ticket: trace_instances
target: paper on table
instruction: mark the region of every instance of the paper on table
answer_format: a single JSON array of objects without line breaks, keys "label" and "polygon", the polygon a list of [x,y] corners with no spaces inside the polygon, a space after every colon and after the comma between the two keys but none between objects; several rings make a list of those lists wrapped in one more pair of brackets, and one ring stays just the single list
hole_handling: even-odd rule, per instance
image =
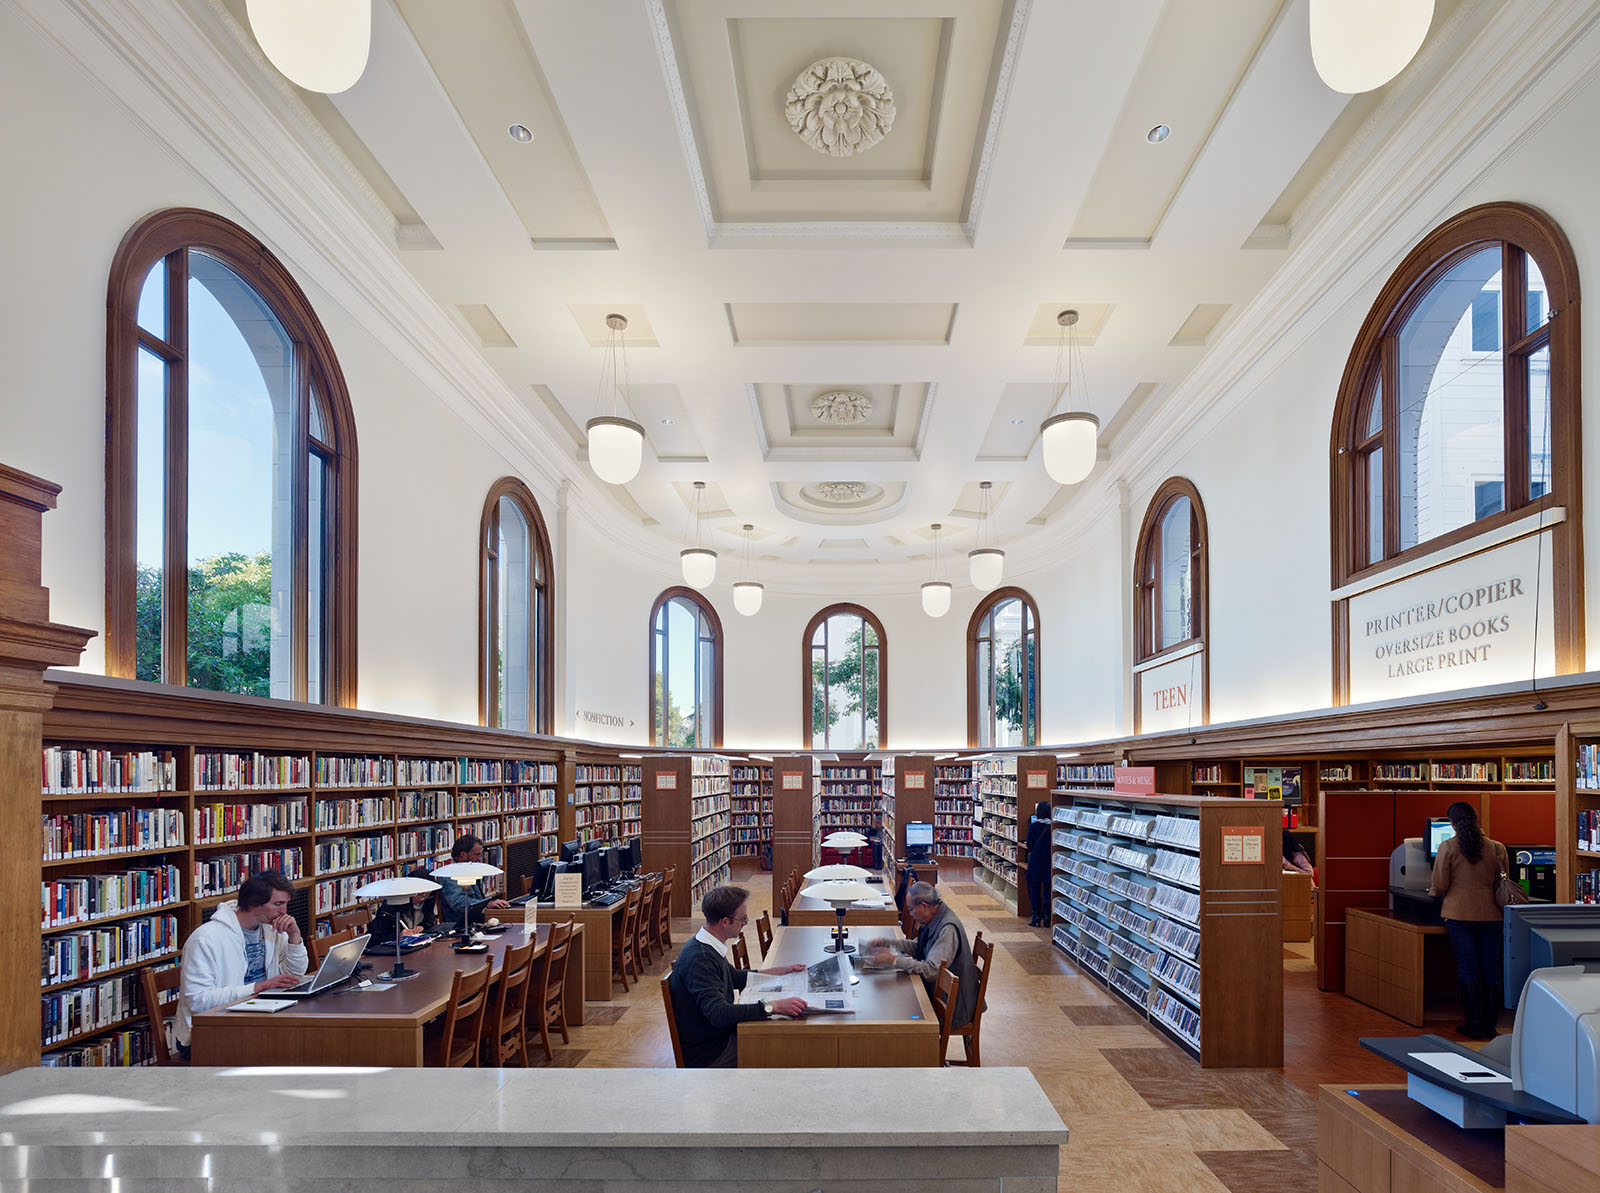
[{"label": "paper on table", "polygon": [[844,954],[837,957],[829,956],[821,965],[828,963],[841,966],[840,989],[814,989],[813,976],[809,969],[782,975],[753,974],[744,990],[740,992],[737,1001],[743,1004],[774,1001],[786,997],[800,997],[804,999],[808,1010],[832,1013],[850,1013],[854,1011],[854,997],[848,986],[852,973],[850,955]]},{"label": "paper on table", "polygon": [[296,1000],[290,999],[253,998],[224,1008],[229,1011],[248,1012],[275,1012],[296,1005]]},{"label": "paper on table", "polygon": [[1483,1083],[1511,1083],[1511,1077],[1496,1072],[1480,1062],[1453,1052],[1411,1052],[1411,1057],[1432,1067],[1461,1082],[1470,1084]]}]

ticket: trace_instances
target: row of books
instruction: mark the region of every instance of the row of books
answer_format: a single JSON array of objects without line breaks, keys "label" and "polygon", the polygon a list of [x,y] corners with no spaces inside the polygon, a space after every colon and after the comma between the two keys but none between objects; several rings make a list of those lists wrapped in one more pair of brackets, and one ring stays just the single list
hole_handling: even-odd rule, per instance
[{"label": "row of books", "polygon": [[376,870],[354,874],[318,882],[315,888],[315,914],[322,915],[337,912],[356,905],[359,901],[355,896],[355,891],[368,883],[395,876],[395,871],[391,866]]},{"label": "row of books", "polygon": [[456,764],[454,759],[399,759],[395,777],[399,784],[436,785],[453,784],[456,780]]},{"label": "row of books", "polygon": [[137,972],[99,980],[91,983],[41,995],[41,1044],[48,1047],[84,1033],[106,1028],[131,1017],[142,1009],[141,980]]},{"label": "row of books", "polygon": [[42,794],[89,794],[151,792],[173,790],[177,784],[177,762],[172,752],[138,751],[53,747],[42,750]]},{"label": "row of books", "polygon": [[102,1036],[81,1044],[49,1052],[42,1056],[41,1065],[45,1067],[125,1067],[145,1065],[153,1062],[152,1044],[148,1024],[140,1023],[123,1030]]},{"label": "row of books", "polygon": [[304,877],[303,851],[296,847],[231,854],[216,855],[194,859],[194,897],[198,899],[229,893],[235,890],[252,874],[277,870],[290,880]]},{"label": "row of books", "polygon": [[461,835],[475,835],[487,843],[500,841],[501,837],[501,821],[496,818],[492,819],[473,821],[463,821],[458,824],[458,830]]},{"label": "row of books", "polygon": [[451,825],[439,825],[410,829],[401,829],[397,835],[399,855],[408,859],[447,853],[457,836]]},{"label": "row of books", "polygon": [[458,794],[455,806],[457,816],[470,816],[492,814],[501,812],[501,796],[499,792],[487,791],[463,791]]},{"label": "row of books", "polygon": [[255,752],[210,752],[196,751],[193,761],[193,788],[197,791],[293,789],[308,788],[311,772],[308,756],[272,755]]},{"label": "row of books", "polygon": [[182,847],[185,843],[183,811],[156,807],[152,808],[113,808],[88,812],[47,814],[42,817],[44,860],[56,860],[154,849]]},{"label": "row of books", "polygon": [[316,846],[316,872],[322,874],[355,867],[376,865],[394,861],[394,837],[387,834],[380,835],[337,838],[318,842]]},{"label": "row of books", "polygon": [[83,923],[132,911],[151,910],[182,900],[181,873],[176,865],[162,865],[119,872],[81,876],[66,876],[41,882],[41,928],[46,929]]},{"label": "row of books", "polygon": [[306,799],[301,798],[244,804],[236,803],[195,804],[195,843],[202,845],[308,833],[309,825]]},{"label": "row of books", "polygon": [[557,794],[553,788],[515,787],[505,791],[504,811],[520,811],[546,809],[555,809],[557,805]]},{"label": "row of books", "polygon": [[93,928],[55,934],[41,938],[41,986],[49,986],[62,982],[88,979],[106,971],[138,963],[176,951],[178,943],[177,916],[168,914],[135,918]]},{"label": "row of books", "polygon": [[730,797],[723,795],[697,796],[691,800],[691,819],[699,819],[729,811],[731,807]]},{"label": "row of books", "polygon": [[316,804],[315,821],[317,830],[339,829],[386,826],[394,820],[394,798],[387,796],[370,796],[370,797],[318,800]]},{"label": "row of books", "polygon": [[446,791],[401,791],[398,797],[398,816],[402,821],[425,821],[449,819],[454,815],[454,802],[452,794]]},{"label": "row of books", "polygon": [[316,784],[320,787],[385,787],[394,785],[395,771],[394,759],[385,756],[365,757],[328,756],[319,754],[315,760],[314,772]]}]

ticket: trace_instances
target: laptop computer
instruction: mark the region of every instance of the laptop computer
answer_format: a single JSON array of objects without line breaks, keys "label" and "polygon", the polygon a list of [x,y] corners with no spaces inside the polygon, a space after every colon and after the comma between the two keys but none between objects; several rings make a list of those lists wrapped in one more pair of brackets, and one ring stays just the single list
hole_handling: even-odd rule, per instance
[{"label": "laptop computer", "polygon": [[324,992],[349,978],[355,971],[363,954],[372,938],[369,933],[334,946],[323,959],[316,974],[311,978],[293,987],[269,992],[272,998],[302,998],[311,997]]}]

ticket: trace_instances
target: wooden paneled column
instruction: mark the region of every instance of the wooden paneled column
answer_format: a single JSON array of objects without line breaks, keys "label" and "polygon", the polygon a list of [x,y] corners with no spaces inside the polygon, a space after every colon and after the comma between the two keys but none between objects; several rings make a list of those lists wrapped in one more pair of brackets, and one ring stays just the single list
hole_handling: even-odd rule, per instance
[{"label": "wooden paneled column", "polygon": [[0,1018],[0,1071],[39,1064],[40,1036],[36,1016],[27,1012],[38,996],[38,980],[34,977],[39,945],[38,878],[40,871],[42,717],[53,701],[55,687],[42,679],[46,667],[76,664],[93,632],[50,622],[48,591],[42,585],[42,513],[54,508],[61,487],[0,464],[0,1003],[12,1012]]}]

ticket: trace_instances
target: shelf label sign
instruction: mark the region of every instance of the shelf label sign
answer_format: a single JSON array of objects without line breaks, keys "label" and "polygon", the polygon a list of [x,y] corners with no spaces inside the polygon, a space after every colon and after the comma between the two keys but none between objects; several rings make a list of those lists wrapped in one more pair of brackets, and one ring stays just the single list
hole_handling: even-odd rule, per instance
[{"label": "shelf label sign", "polygon": [[673,772],[659,772],[656,777],[656,791],[677,790],[677,774]]},{"label": "shelf label sign", "polygon": [[1263,864],[1265,860],[1264,851],[1264,828],[1248,826],[1221,826],[1221,864]]},{"label": "shelf label sign", "polygon": [[1550,547],[1534,534],[1349,598],[1349,700],[1357,703],[1515,681],[1554,674],[1553,604]]},{"label": "shelf label sign", "polygon": [[904,776],[904,785],[906,789],[926,789],[927,775],[922,772],[907,772]]},{"label": "shelf label sign", "polygon": [[782,773],[782,779],[781,788],[784,790],[799,790],[803,789],[803,784],[804,774],[797,772]]},{"label": "shelf label sign", "polygon": [[1155,767],[1142,767],[1124,766],[1114,768],[1114,791],[1131,794],[1155,794]]}]

